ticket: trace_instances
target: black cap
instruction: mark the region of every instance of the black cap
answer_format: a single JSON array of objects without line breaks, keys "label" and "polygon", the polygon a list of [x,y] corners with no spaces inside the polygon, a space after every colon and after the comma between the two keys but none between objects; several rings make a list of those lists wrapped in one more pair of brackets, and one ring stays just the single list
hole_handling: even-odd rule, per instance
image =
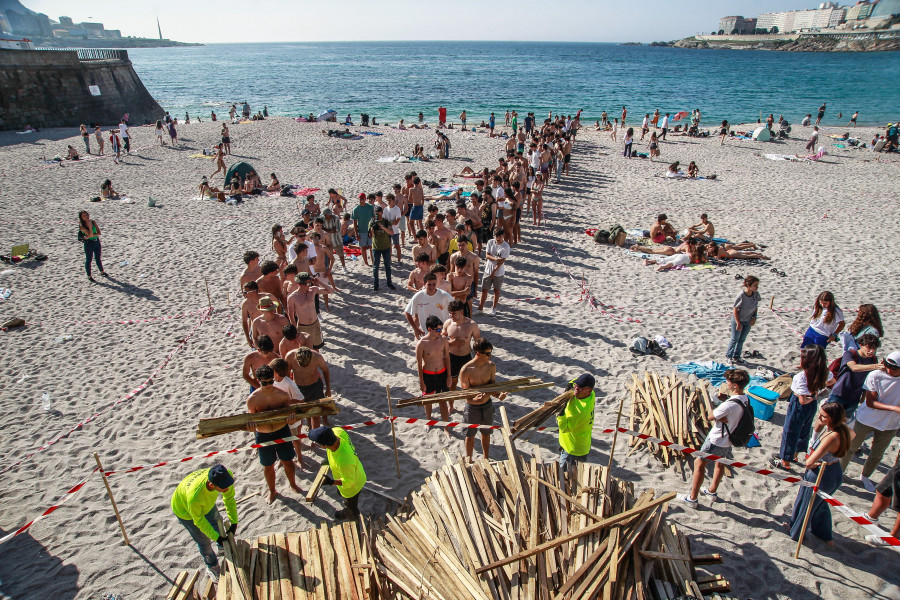
[{"label": "black cap", "polygon": [[322,426],[311,430],[308,434],[308,438],[313,442],[323,446],[331,446],[337,441],[337,437],[331,428],[326,426]]},{"label": "black cap", "polygon": [[219,488],[226,489],[230,487],[234,484],[234,479],[230,472],[222,464],[216,464],[209,470],[208,477],[208,481]]},{"label": "black cap", "polygon": [[595,385],[595,379],[593,375],[586,373],[578,377],[574,382],[575,385],[579,387],[589,388],[593,389]]}]

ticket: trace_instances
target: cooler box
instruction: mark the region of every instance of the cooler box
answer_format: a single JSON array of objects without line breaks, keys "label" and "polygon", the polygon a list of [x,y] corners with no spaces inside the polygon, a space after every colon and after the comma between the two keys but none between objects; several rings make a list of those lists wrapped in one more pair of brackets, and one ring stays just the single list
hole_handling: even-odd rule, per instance
[{"label": "cooler box", "polygon": [[774,414],[775,405],[779,397],[778,393],[763,387],[754,385],[749,385],[746,390],[751,406],[753,407],[755,418],[768,421]]}]

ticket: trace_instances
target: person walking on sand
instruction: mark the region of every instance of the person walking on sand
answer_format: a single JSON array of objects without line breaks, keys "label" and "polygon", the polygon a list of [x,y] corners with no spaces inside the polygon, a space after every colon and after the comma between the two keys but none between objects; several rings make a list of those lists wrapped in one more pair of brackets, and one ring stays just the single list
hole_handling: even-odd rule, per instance
[{"label": "person walking on sand", "polygon": [[359,515],[358,502],[360,493],[367,480],[366,473],[347,432],[343,428],[322,426],[314,429],[308,435],[310,441],[327,450],[327,459],[332,474],[324,477],[324,485],[335,485],[344,500],[345,508],[334,513],[334,520],[354,519]]},{"label": "person walking on sand", "polygon": [[652,163],[654,158],[658,158],[660,156],[659,141],[658,136],[655,130],[651,134],[649,145],[649,156]]},{"label": "person walking on sand", "polygon": [[224,161],[224,157],[225,153],[223,149],[223,144],[217,144],[216,147],[216,163],[217,169],[210,177],[211,180],[218,172],[223,172],[223,179],[227,173],[227,168]]},{"label": "person walking on sand", "polygon": [[[303,493],[295,481],[295,462],[296,452],[291,442],[282,442],[272,445],[268,445],[258,448],[258,459],[263,468],[264,476],[268,490],[267,504],[271,504],[278,494],[275,485],[276,474],[274,465],[276,460],[280,461],[291,489],[298,493]],[[248,413],[259,413],[277,409],[300,403],[283,390],[274,386],[274,371],[267,363],[256,368],[255,375],[261,387],[250,394],[246,402]],[[255,443],[260,444],[291,437],[290,425],[297,423],[297,416],[291,415],[284,420],[272,423],[249,425],[248,429],[255,431]]]},{"label": "person walking on sand", "polygon": [[126,122],[124,116],[119,125],[119,129],[120,135],[126,154],[130,154],[130,137],[129,128]]},{"label": "person walking on sand", "polygon": [[623,139],[624,143],[624,147],[623,156],[630,159],[632,156],[632,150],[634,134],[634,128],[628,128],[625,135]]},{"label": "person walking on sand", "polygon": [[649,113],[646,113],[642,123],[641,129],[642,133],[640,141],[643,141],[644,137],[649,131],[649,120],[650,116]]},{"label": "person walking on sand", "polygon": [[109,138],[111,146],[111,150],[114,154],[114,163],[119,164],[121,157],[121,142],[118,135],[118,131],[115,129],[111,129]]},{"label": "person walking on sand", "polygon": [[[228,534],[236,534],[238,522],[238,513],[235,499],[234,478],[232,473],[221,464],[215,464],[211,467],[192,472],[179,483],[170,500],[171,509],[180,523],[185,527],[196,544],[205,563],[208,576],[213,582],[218,582],[219,570],[217,556],[210,542],[215,541],[221,548]],[[230,523],[229,528],[223,533],[218,526],[219,514],[215,504],[221,494]]]},{"label": "person walking on sand", "polygon": [[660,127],[661,129],[661,133],[659,137],[660,141],[667,141],[666,139],[669,123],[669,113],[665,113]]},{"label": "person walking on sand", "polygon": [[724,142],[728,134],[729,124],[727,120],[723,120],[722,122],[720,131],[721,141],[720,145],[724,145]]},{"label": "person walking on sand", "polygon": [[570,385],[574,392],[574,396],[568,400],[562,413],[556,417],[559,430],[559,437],[560,453],[558,459],[559,467],[564,471],[575,467],[577,462],[584,462],[591,448],[595,403],[595,377],[588,373],[584,373],[576,379],[571,381]]},{"label": "person walking on sand", "polygon": [[856,127],[857,123],[858,115],[858,111],[855,111],[851,117],[851,118],[848,124],[848,127]]},{"label": "person walking on sand", "polygon": [[104,141],[102,132],[101,128],[98,124],[95,128],[94,134],[99,148],[98,155],[104,155]]},{"label": "person walking on sand", "polygon": [[807,151],[815,151],[815,147],[818,140],[819,132],[819,127],[814,125],[813,131],[809,140],[805,147]]},{"label": "person walking on sand", "polygon": [[83,210],[79,212],[79,240],[83,242],[83,246],[85,255],[85,269],[88,279],[92,282],[97,281],[92,277],[91,268],[91,261],[95,261],[98,268],[102,276],[108,278],[109,276],[104,270],[101,259],[101,244],[100,240],[101,232],[99,227],[96,222],[92,219],[87,211]]},{"label": "person walking on sand", "polygon": [[756,323],[759,302],[761,298],[758,291],[759,279],[754,276],[747,276],[743,282],[743,289],[734,302],[731,323],[731,338],[726,351],[726,359],[732,364],[745,364],[742,357],[743,345],[751,329]]}]

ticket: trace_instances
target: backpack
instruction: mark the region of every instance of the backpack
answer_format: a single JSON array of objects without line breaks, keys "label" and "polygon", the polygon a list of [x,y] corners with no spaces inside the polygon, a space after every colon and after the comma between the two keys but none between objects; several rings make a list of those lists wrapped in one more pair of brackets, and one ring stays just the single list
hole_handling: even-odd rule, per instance
[{"label": "backpack", "polygon": [[745,404],[739,401],[727,400],[738,403],[742,408],[742,413],[739,421],[734,431],[730,431],[726,422],[721,423],[723,428],[731,443],[735,447],[746,447],[750,441],[755,431],[755,418],[753,409],[749,402]]},{"label": "backpack", "polygon": [[621,225],[616,224],[609,229],[608,239],[608,243],[613,244],[620,247],[623,246],[627,237],[627,233]]},{"label": "backpack", "polygon": [[593,238],[596,243],[608,244],[609,242],[610,232],[606,230],[598,229],[594,234]]}]

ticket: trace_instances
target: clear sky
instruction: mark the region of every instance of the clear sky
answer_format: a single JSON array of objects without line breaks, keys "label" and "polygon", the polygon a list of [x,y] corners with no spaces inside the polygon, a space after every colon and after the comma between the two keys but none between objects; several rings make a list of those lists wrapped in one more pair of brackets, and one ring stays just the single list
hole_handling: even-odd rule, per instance
[{"label": "clear sky", "polygon": [[403,40],[449,40],[643,42],[679,39],[700,32],[708,33],[718,29],[718,18],[729,15],[756,16],[762,12],[817,8],[816,0],[599,0],[338,0],[331,2],[279,0],[151,0],[124,1],[120,0],[21,0],[26,7],[56,19],[62,15],[77,21],[103,22],[108,29],[120,29],[123,35],[157,38],[156,17],[160,19],[163,36],[177,41],[211,43],[302,41]]}]

